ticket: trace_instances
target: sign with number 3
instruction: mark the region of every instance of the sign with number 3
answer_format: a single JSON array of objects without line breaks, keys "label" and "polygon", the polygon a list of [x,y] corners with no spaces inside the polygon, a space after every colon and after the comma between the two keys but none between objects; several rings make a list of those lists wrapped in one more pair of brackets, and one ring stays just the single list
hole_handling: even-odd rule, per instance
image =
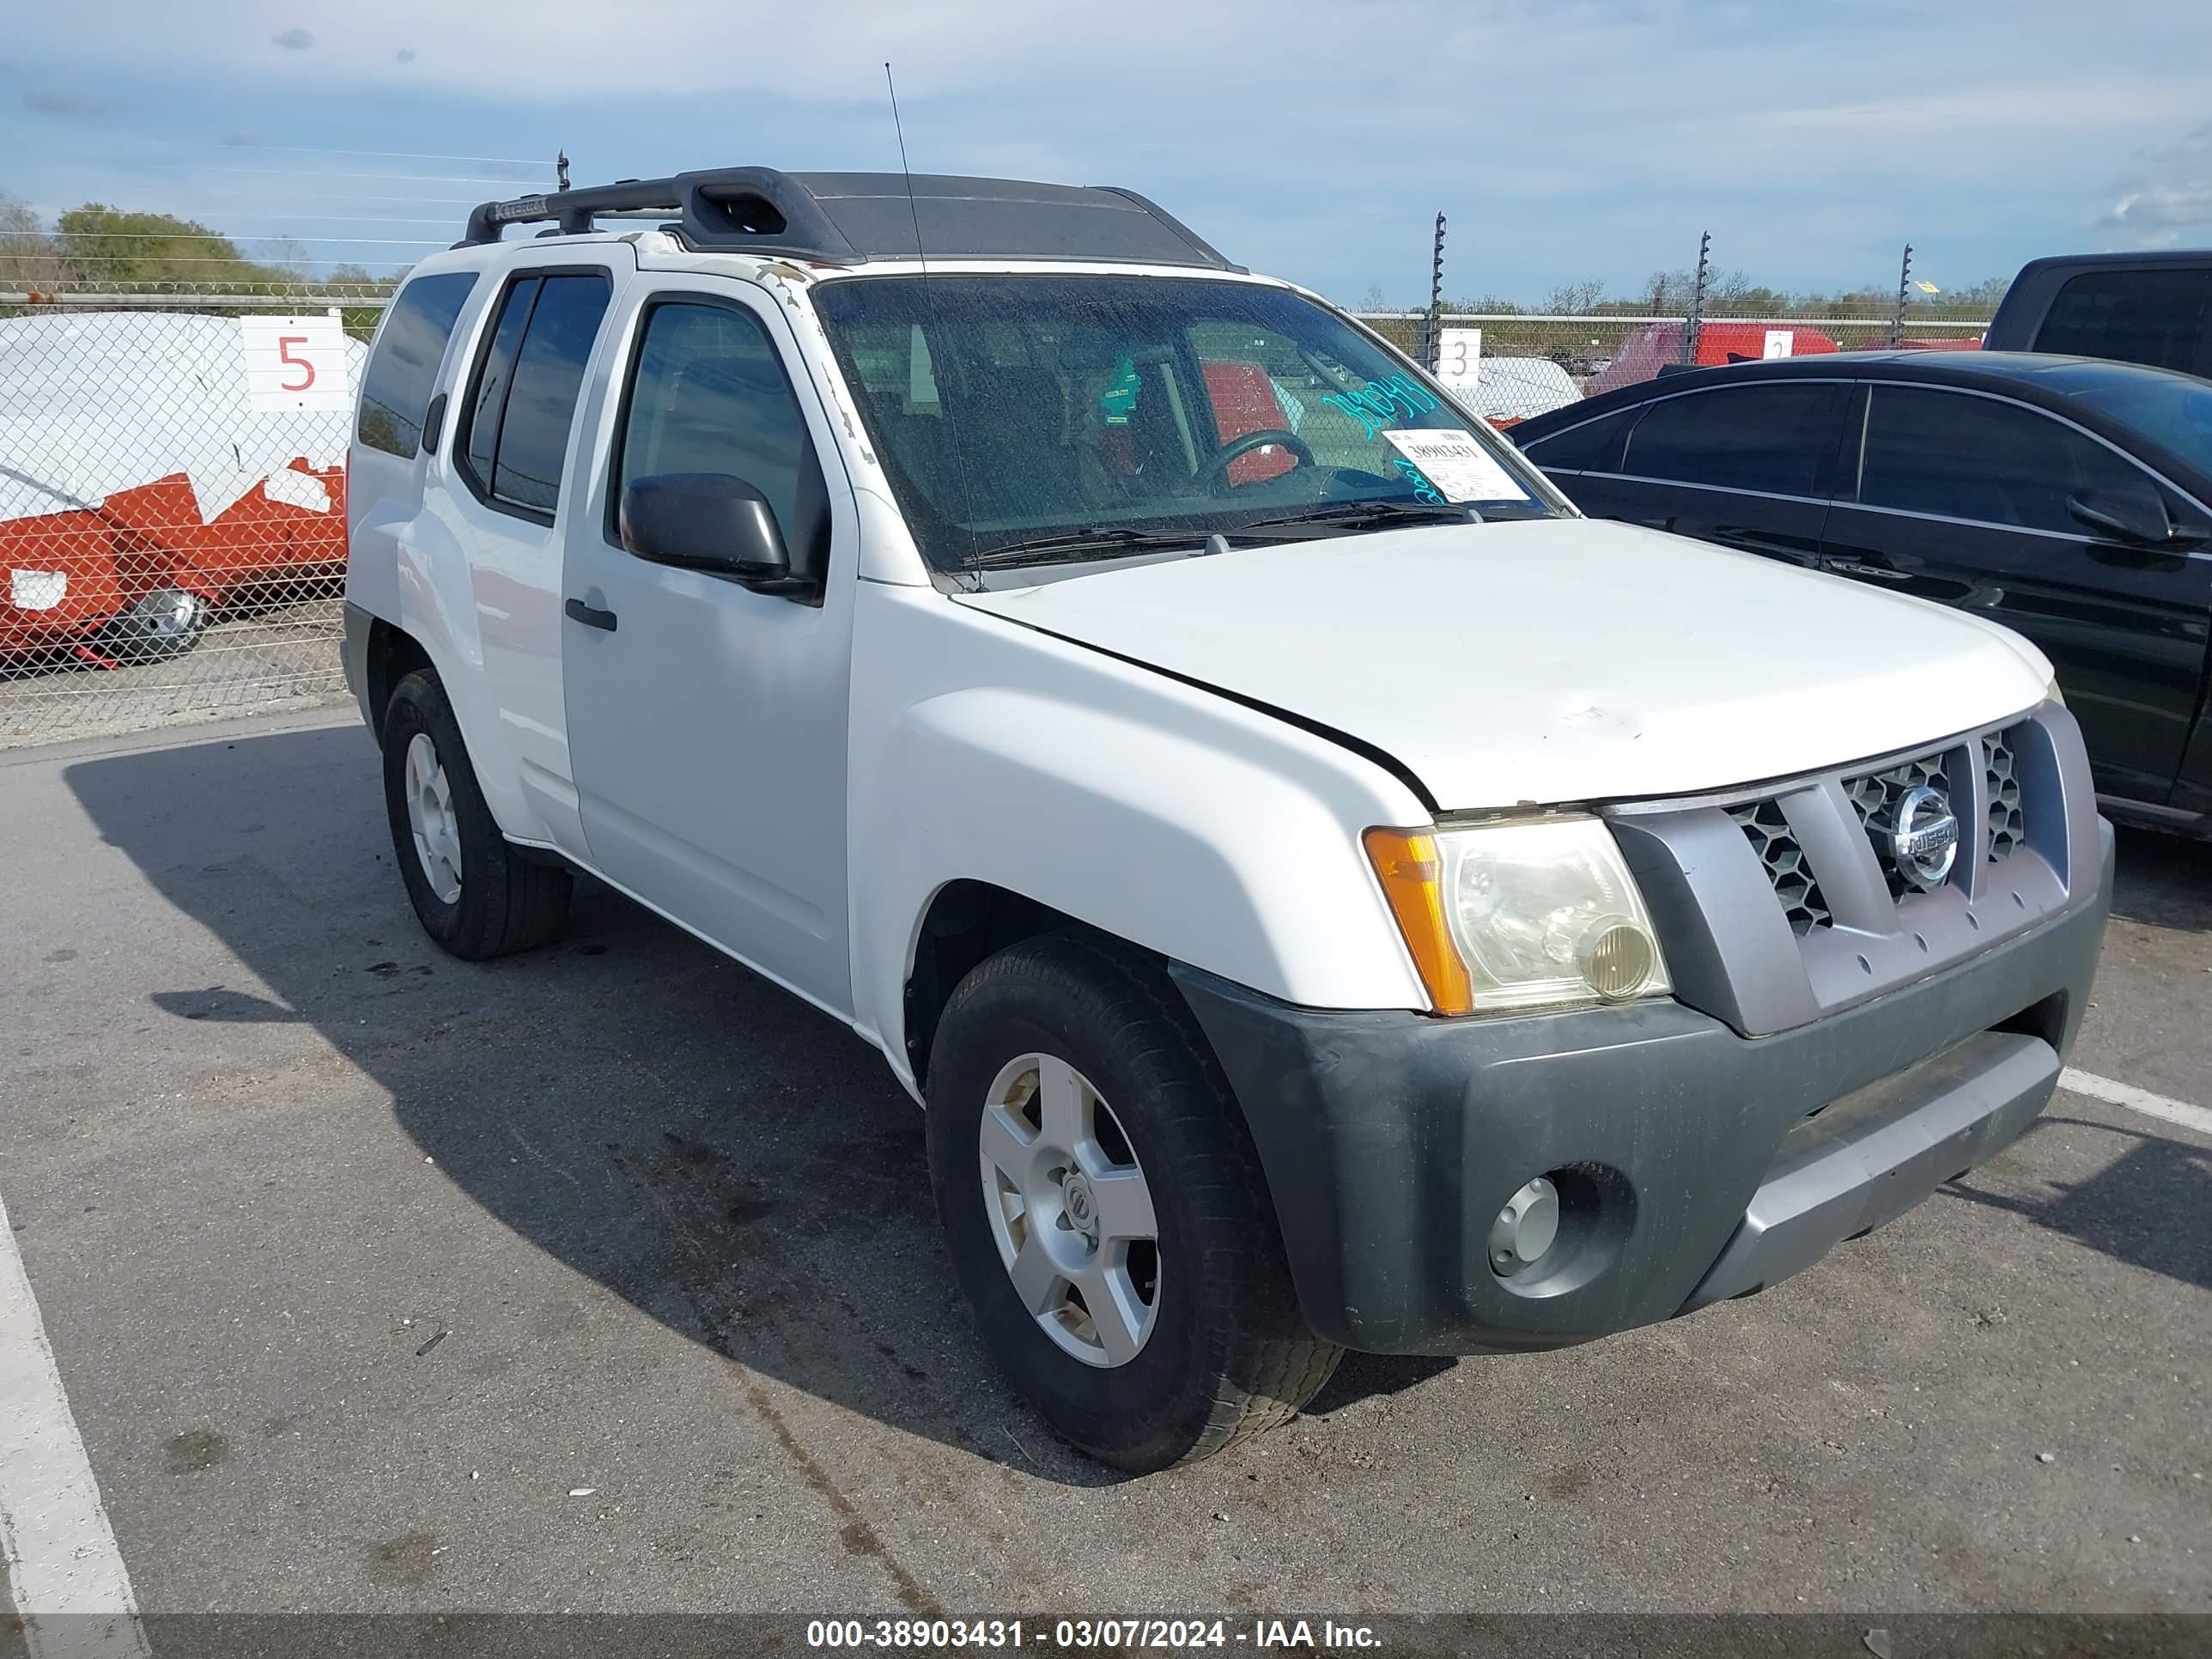
[{"label": "sign with number 3", "polygon": [[334,314],[302,316],[245,315],[240,319],[247,376],[249,407],[257,411],[349,410],[354,404],[346,339],[339,318]]}]

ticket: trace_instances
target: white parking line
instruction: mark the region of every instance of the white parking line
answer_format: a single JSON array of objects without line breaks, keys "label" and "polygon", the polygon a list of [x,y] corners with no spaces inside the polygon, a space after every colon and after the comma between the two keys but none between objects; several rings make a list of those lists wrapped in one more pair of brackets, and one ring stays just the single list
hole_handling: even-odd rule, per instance
[{"label": "white parking line", "polygon": [[2096,1075],[2069,1068],[2062,1072],[2060,1087],[2212,1136],[2212,1111]]},{"label": "white parking line", "polygon": [[3,1205],[0,1202],[0,1557],[32,1659],[149,1659],[149,1650],[137,1621],[135,1597],[65,1395]]}]

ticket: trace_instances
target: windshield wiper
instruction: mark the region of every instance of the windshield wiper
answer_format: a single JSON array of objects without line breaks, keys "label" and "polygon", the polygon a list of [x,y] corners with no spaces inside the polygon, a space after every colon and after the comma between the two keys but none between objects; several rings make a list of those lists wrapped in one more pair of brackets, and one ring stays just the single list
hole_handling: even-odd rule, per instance
[{"label": "windshield wiper", "polygon": [[1470,505],[1407,501],[1383,499],[1332,503],[1291,514],[1251,520],[1226,532],[1231,536],[1262,532],[1279,539],[1297,538],[1302,526],[1311,526],[1314,535],[1415,523],[1482,523],[1483,516]]},{"label": "windshield wiper", "polygon": [[971,568],[990,568],[1048,562],[1061,555],[1073,553],[1103,555],[1156,548],[1197,549],[1208,539],[1205,531],[1146,529],[1131,526],[1095,526],[1002,544],[975,555],[967,562]]}]

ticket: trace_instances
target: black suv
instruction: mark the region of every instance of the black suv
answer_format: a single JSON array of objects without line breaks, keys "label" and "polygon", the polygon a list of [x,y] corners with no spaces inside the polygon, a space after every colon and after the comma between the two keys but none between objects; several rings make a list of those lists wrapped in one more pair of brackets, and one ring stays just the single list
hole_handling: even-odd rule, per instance
[{"label": "black suv", "polygon": [[[1511,437],[1587,514],[1672,531],[1972,611],[2024,633],[2048,654],[2086,738],[2100,796],[2114,811],[2197,834],[2212,834],[2212,719],[2207,716],[2208,633],[2212,631],[2212,382],[2120,362],[2016,353],[1899,351],[1778,360],[1672,374],[1521,422]],[[1818,616],[1776,619],[1819,634]]]}]

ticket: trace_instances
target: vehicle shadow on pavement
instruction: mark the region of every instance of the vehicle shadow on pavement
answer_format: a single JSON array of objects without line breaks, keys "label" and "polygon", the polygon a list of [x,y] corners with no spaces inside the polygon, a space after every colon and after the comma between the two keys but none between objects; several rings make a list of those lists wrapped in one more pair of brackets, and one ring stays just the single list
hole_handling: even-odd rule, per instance
[{"label": "vehicle shadow on pavement", "polygon": [[2112,911],[2115,916],[2169,930],[2212,933],[2212,843],[2122,825],[2117,830],[2116,868]]},{"label": "vehicle shadow on pavement", "polygon": [[[543,950],[483,965],[449,959],[419,931],[392,863],[373,745],[360,728],[337,726],[88,759],[68,768],[66,781],[109,844],[123,851],[169,902],[216,934],[268,994],[197,985],[155,993],[154,1005],[177,1018],[211,1024],[303,1021],[390,1094],[398,1126],[471,1200],[516,1234],[685,1335],[757,1373],[901,1429],[1064,1484],[1103,1485],[1122,1478],[1069,1450],[1007,1393],[981,1350],[939,1244],[919,1113],[872,1050],[840,1025],[598,884],[580,880],[569,933]],[[1412,1385],[1449,1362],[1359,1362],[1316,1406],[1322,1411]],[[748,1405],[784,1431],[766,1390],[745,1389]]]},{"label": "vehicle shadow on pavement", "polygon": [[1952,1183],[1946,1191],[1973,1203],[2015,1213],[2112,1258],[2201,1289],[2212,1289],[2212,1232],[2203,1218],[2212,1214],[2212,1152],[2150,1131],[2046,1112],[2033,1126],[2033,1133],[2067,1124],[2127,1139],[2130,1146],[2087,1179],[2056,1188],[2051,1197],[2033,1200],[1979,1189],[1964,1182]]}]

